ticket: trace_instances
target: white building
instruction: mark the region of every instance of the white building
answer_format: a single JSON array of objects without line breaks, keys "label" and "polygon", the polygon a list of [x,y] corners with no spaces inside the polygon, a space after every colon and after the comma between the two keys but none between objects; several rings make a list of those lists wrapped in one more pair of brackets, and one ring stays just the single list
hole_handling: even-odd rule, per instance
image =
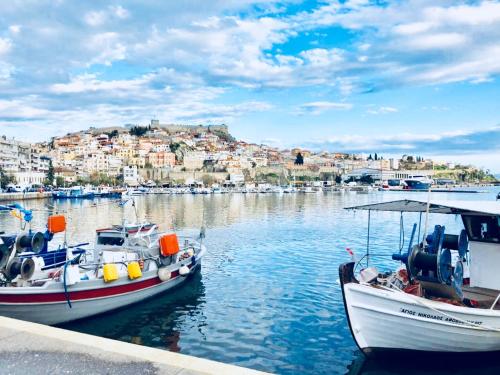
[{"label": "white building", "polygon": [[389,160],[390,164],[390,169],[396,170],[399,169],[399,159],[390,158]]},{"label": "white building", "polygon": [[18,142],[13,139],[8,139],[3,135],[0,139],[0,168],[2,168],[5,173],[14,173],[18,171]]},{"label": "white building", "polygon": [[124,184],[131,186],[137,186],[139,183],[139,179],[138,170],[137,166],[133,165],[135,166],[127,166],[123,167],[123,174]]}]

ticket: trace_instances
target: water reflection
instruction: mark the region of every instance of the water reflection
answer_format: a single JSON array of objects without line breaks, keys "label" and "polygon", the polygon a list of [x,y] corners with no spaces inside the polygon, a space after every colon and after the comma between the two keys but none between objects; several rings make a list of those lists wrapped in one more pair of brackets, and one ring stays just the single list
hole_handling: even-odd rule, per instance
[{"label": "water reflection", "polygon": [[445,374],[462,375],[487,375],[500,373],[500,366],[497,359],[492,355],[466,355],[468,354],[454,355],[438,354],[430,356],[423,356],[409,355],[401,356],[395,353],[391,355],[376,359],[369,359],[359,352],[357,352],[357,356],[348,367],[347,375],[394,375],[398,374],[413,375],[441,375]]},{"label": "water reflection", "polygon": [[[209,251],[203,262],[201,273],[180,288],[143,303],[89,320],[66,325],[70,329],[155,347],[281,374],[344,374],[348,371],[367,374],[409,372],[403,367],[399,368],[391,361],[374,362],[361,360],[351,336],[345,317],[338,277],[338,265],[349,258],[344,248],[350,247],[359,255],[364,253],[366,246],[367,212],[346,212],[343,207],[390,199],[413,198],[425,199],[425,193],[412,193],[375,192],[371,194],[319,194],[247,195],[240,194],[207,196],[201,195],[152,195],[137,198],[138,217],[160,224],[161,229],[175,229],[182,233],[197,235],[203,223],[207,228],[205,243]],[[25,206],[41,210],[35,214],[33,228],[43,229],[49,212],[67,211],[68,221],[68,243],[93,242],[95,229],[119,223],[124,219],[135,221],[134,209],[129,205],[122,207],[113,202],[103,199],[94,201],[26,201]],[[370,253],[374,255],[371,262],[382,270],[394,268],[391,253],[398,251],[400,218],[398,213],[381,213],[372,213]],[[428,225],[445,224],[448,233],[457,233],[462,226],[460,218],[449,215],[434,215]],[[496,189],[487,194],[438,194],[439,199],[495,199]],[[9,215],[0,215],[0,226],[6,232],[18,230],[18,223]],[[418,215],[406,215],[403,225],[408,235]],[[62,242],[64,235],[57,235],[55,243]],[[450,373],[445,369],[439,368],[437,373]]]},{"label": "water reflection", "polygon": [[92,318],[72,323],[62,325],[62,327],[83,332],[88,332],[96,335],[163,349],[176,352],[180,352],[182,348],[182,340],[183,333],[186,329],[195,328],[203,335],[203,328],[206,324],[206,318],[203,313],[204,296],[205,291],[201,274],[198,272],[189,278],[186,283],[168,292],[129,307]]}]

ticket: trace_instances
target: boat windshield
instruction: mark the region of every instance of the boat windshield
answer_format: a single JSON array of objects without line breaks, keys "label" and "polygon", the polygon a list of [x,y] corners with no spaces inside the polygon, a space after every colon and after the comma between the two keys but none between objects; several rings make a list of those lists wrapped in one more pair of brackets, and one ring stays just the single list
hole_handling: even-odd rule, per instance
[{"label": "boat windshield", "polygon": [[478,215],[462,215],[465,228],[468,234],[469,238],[473,241],[477,241],[493,243],[500,243],[500,216]]},{"label": "boat windshield", "polygon": [[97,243],[100,245],[106,245],[119,246],[123,245],[124,241],[124,237],[108,236],[100,236],[100,234],[97,238]]}]

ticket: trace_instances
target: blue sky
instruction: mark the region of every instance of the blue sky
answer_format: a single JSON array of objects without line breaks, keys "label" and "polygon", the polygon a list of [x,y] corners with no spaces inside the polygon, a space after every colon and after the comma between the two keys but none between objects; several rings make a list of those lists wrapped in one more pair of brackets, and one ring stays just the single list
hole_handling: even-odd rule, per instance
[{"label": "blue sky", "polygon": [[412,153],[444,160],[474,163],[500,173],[500,1],[364,1],[276,1],[262,0],[166,1],[13,1],[0,4],[0,134],[33,141],[92,126],[121,125],[127,123],[144,124],[157,117],[162,123],[227,123],[235,136],[248,141],[263,142],[281,147],[304,146],[317,150],[377,153],[387,156]]}]

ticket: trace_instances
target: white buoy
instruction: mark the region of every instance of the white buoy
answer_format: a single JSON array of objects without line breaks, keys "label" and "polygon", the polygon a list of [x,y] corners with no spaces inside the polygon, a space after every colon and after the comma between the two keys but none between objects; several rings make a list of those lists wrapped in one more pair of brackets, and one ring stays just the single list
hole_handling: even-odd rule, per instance
[{"label": "white buoy", "polygon": [[179,274],[182,276],[186,276],[190,273],[190,269],[186,266],[184,265],[179,268]]},{"label": "white buoy", "polygon": [[171,271],[164,267],[158,270],[158,277],[159,277],[161,281],[168,281],[171,277]]}]

